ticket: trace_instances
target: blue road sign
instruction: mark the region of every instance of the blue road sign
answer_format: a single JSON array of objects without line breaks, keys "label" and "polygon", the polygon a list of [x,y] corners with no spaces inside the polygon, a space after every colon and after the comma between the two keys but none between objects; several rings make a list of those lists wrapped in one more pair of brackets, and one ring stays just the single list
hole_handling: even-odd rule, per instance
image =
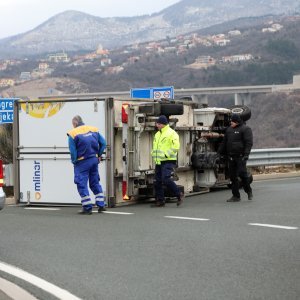
[{"label": "blue road sign", "polygon": [[0,124],[11,123],[13,123],[13,111],[0,111]]},{"label": "blue road sign", "polygon": [[0,124],[9,123],[13,123],[13,115],[14,101],[17,99],[11,98],[0,98]]},{"label": "blue road sign", "polygon": [[166,87],[159,87],[141,88],[131,89],[131,98],[135,98],[152,99],[159,99],[163,98],[168,99],[174,99],[174,87],[170,86]]},{"label": "blue road sign", "polygon": [[13,99],[1,98],[0,99],[0,111],[13,111],[14,100]]}]

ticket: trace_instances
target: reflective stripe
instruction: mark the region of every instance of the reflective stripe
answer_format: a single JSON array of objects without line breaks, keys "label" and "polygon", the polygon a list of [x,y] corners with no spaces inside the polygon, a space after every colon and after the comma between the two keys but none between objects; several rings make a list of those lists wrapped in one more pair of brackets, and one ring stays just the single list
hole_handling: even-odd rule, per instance
[{"label": "reflective stripe", "polygon": [[100,194],[96,194],[95,197],[96,198],[104,198],[104,197],[103,193],[98,193]]},{"label": "reflective stripe", "polygon": [[152,153],[153,156],[159,154],[164,154],[164,151],[158,150],[153,150]]},{"label": "reflective stripe", "polygon": [[105,201],[96,201],[96,205],[99,207],[105,207]]},{"label": "reflective stripe", "polygon": [[168,156],[174,155],[173,152],[174,151],[168,150],[167,153]]},{"label": "reflective stripe", "polygon": [[92,201],[90,199],[86,201],[81,201],[83,207],[84,206],[93,205]]},{"label": "reflective stripe", "polygon": [[90,198],[89,194],[88,196],[85,196],[81,198],[81,201],[88,199],[90,199]]}]

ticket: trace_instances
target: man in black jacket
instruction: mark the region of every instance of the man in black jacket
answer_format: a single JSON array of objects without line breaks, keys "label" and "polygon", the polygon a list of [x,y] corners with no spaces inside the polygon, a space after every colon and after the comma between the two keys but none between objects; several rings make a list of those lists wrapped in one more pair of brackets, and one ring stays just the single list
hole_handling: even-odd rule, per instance
[{"label": "man in black jacket", "polygon": [[226,202],[236,202],[241,200],[240,195],[239,188],[239,184],[238,177],[240,177],[242,181],[244,190],[248,195],[248,200],[252,200],[253,198],[252,190],[250,185],[248,173],[246,167],[246,163],[249,157],[250,152],[253,144],[253,137],[251,128],[245,125],[241,118],[239,114],[233,114],[231,118],[231,125],[227,129],[223,140],[218,150],[218,155],[226,155],[228,159],[230,180],[232,184],[232,192],[233,196]]}]

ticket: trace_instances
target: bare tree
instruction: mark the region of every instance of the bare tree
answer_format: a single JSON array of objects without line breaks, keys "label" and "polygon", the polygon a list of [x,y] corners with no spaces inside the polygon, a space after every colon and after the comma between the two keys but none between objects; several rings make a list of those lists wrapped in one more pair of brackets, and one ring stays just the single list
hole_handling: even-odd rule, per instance
[{"label": "bare tree", "polygon": [[0,159],[2,159],[4,163],[12,163],[13,157],[13,147],[12,128],[12,124],[4,124],[0,125]]}]

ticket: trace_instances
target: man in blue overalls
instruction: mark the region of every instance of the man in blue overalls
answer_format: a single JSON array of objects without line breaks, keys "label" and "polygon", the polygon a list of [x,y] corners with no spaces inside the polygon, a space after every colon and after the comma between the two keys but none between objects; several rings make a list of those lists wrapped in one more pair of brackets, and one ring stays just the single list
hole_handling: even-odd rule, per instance
[{"label": "man in blue overalls", "polygon": [[98,128],[84,124],[81,117],[78,115],[71,120],[74,128],[67,133],[72,163],[74,164],[74,182],[77,186],[77,189],[81,197],[82,209],[79,213],[88,215],[92,214],[92,209],[93,203],[89,194],[87,183],[89,182],[89,186],[95,196],[95,201],[98,208],[98,213],[105,211],[105,202],[102,188],[100,184],[100,178],[98,169],[98,165],[105,148],[106,148],[106,142],[103,136],[99,132]]}]

